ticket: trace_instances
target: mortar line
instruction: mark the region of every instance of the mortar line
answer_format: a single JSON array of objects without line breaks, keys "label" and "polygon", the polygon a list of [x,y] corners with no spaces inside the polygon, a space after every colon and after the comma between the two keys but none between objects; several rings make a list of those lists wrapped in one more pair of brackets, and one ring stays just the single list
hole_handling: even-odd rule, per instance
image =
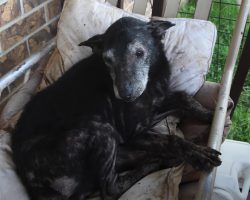
[{"label": "mortar line", "polygon": [[28,52],[28,53],[30,57],[31,53],[29,45],[28,38],[26,41],[26,45]]},{"label": "mortar line", "polygon": [[4,30],[8,29],[9,28],[13,25],[20,21],[21,20],[31,15],[43,7],[47,4],[53,1],[54,0],[49,0],[45,2],[32,9],[32,10],[16,18],[10,22],[6,24],[1,27],[0,28],[0,33]]},{"label": "mortar line", "polygon": [[46,22],[50,21],[49,20],[48,13],[48,4],[44,6],[45,18]]},{"label": "mortar line", "polygon": [[21,12],[22,16],[25,12],[24,11],[24,7],[23,0],[20,0],[19,2],[20,4]]},{"label": "mortar line", "polygon": [[49,25],[58,19],[59,19],[60,15],[57,16],[53,18],[54,19],[48,20],[50,21],[46,23],[33,32],[26,36],[21,40],[14,45],[10,48],[4,51],[2,54],[0,52],[0,57],[5,55],[7,54],[18,46],[23,43],[27,40],[32,36],[38,32],[43,29],[47,26]]}]

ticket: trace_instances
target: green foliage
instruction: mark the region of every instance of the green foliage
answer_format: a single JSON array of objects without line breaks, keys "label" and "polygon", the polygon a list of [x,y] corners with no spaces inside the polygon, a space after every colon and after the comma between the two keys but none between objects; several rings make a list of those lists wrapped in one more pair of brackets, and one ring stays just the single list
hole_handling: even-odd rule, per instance
[{"label": "green foliage", "polygon": [[240,101],[234,113],[232,121],[233,121],[233,125],[230,131],[228,138],[236,140],[246,141],[250,143],[250,110],[249,106],[250,100],[250,90],[246,90],[244,91],[243,91],[241,96]]},{"label": "green foliage", "polygon": [[[224,66],[228,52],[230,43],[239,11],[236,0],[213,0],[212,8],[211,8],[209,20],[213,22],[216,26],[218,31],[217,37],[217,41],[215,47],[212,61],[209,74],[207,76],[207,80],[218,82],[220,82],[222,75]],[[244,86],[244,89],[241,95],[240,99],[236,108],[232,119],[233,123],[228,138],[232,139],[250,142],[250,73],[248,73],[248,76]],[[179,11],[178,17],[186,17],[193,18],[195,10],[196,2],[195,0],[189,0]],[[245,29],[244,35],[246,36],[250,25],[250,23],[248,23]],[[243,47],[245,39],[243,40],[242,45]]]},{"label": "green foliage", "polygon": [[178,13],[177,17],[188,18],[193,18],[195,10],[196,2],[196,0],[189,0],[185,5],[181,7]]}]

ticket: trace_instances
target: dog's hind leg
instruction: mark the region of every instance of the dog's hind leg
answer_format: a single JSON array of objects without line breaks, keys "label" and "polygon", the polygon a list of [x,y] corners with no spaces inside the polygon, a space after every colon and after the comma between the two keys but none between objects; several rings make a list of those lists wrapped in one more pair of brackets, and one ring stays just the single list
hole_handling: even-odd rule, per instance
[{"label": "dog's hind leg", "polygon": [[31,200],[67,200],[67,198],[48,187],[42,186],[44,187],[33,187],[32,190],[33,190],[32,193],[33,193],[31,197],[30,195]]},{"label": "dog's hind leg", "polygon": [[[170,164],[177,164],[186,161],[195,167],[202,170],[209,170],[213,167],[222,164],[218,156],[220,153],[212,149],[206,147],[198,146],[179,137],[171,135],[153,134],[145,133],[139,134],[131,138],[130,142],[125,144],[126,148],[122,150],[115,136],[117,135],[116,131],[109,123],[93,122],[94,125],[89,128],[91,137],[88,141],[89,156],[89,166],[91,166],[96,173],[95,176],[98,180],[100,190],[104,200],[116,200],[135,183],[150,173],[162,169],[165,165],[165,168],[173,166]],[[123,154],[123,161],[127,159],[125,155],[126,151],[129,152],[128,158],[127,162],[131,165],[135,165],[135,169],[127,172],[123,175],[119,174],[117,170],[122,163],[121,151]],[[136,165],[136,158],[138,162],[144,158],[148,155],[148,158],[144,160],[144,165]],[[133,151],[135,152],[134,157],[129,157],[129,155],[132,155]],[[175,163],[170,160],[174,159]]]},{"label": "dog's hind leg", "polygon": [[98,180],[101,193],[103,200],[116,200],[135,183],[148,174],[157,170],[161,169],[161,163],[156,162],[148,163],[144,166],[139,167],[126,173],[123,175],[119,174],[116,169],[116,164],[118,147],[118,143],[114,135],[116,134],[115,130],[111,125],[102,123],[95,123],[95,127],[92,127],[88,130],[91,130],[91,137],[88,142],[89,152],[89,164],[96,173],[95,176]]}]

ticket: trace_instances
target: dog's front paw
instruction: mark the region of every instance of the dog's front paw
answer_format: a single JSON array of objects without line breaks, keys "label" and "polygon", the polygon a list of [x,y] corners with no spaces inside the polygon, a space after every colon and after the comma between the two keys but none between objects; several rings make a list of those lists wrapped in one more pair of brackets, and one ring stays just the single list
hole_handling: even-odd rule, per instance
[{"label": "dog's front paw", "polygon": [[189,151],[188,149],[185,156],[185,160],[195,168],[195,169],[205,171],[211,171],[213,167],[215,167],[221,165],[221,160],[218,156],[222,154],[221,153],[209,147],[200,146],[193,144],[191,145],[192,147],[190,148],[189,146]]}]

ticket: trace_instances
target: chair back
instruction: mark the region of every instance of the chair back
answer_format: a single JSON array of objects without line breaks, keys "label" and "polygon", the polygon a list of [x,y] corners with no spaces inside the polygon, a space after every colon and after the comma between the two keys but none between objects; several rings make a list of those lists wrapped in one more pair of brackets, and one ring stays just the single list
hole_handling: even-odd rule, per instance
[{"label": "chair back", "polygon": [[[132,12],[135,13],[144,15],[146,12],[147,7],[148,9],[148,5],[152,5],[152,14],[153,16],[157,16],[169,18],[173,18],[177,17],[178,11],[179,10],[181,6],[187,2],[187,0],[106,0],[106,1],[115,6],[117,6],[121,8],[125,8],[127,4],[132,4]],[[194,16],[195,19],[200,19],[207,20],[209,16],[210,9],[212,4],[212,0],[205,0],[207,1],[201,0],[197,0],[196,5]]]}]

